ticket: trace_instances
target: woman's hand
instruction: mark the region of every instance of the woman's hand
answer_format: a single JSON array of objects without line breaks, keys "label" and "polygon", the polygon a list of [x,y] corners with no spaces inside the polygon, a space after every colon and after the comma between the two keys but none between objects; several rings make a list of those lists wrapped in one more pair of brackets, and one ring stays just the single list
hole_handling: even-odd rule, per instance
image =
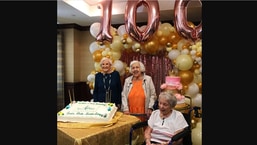
[{"label": "woman's hand", "polygon": [[130,113],[131,112],[127,111],[122,112],[127,115],[130,115]]},{"label": "woman's hand", "polygon": [[164,142],[159,145],[168,145],[170,143],[168,142]]},{"label": "woman's hand", "polygon": [[153,110],[150,108],[149,107],[146,113],[147,117],[148,118],[149,118]]},{"label": "woman's hand", "polygon": [[121,110],[121,104],[117,104],[117,108],[119,109],[116,110]]},{"label": "woman's hand", "polygon": [[183,138],[178,139],[180,140],[174,141],[173,140],[172,145],[183,145]]}]

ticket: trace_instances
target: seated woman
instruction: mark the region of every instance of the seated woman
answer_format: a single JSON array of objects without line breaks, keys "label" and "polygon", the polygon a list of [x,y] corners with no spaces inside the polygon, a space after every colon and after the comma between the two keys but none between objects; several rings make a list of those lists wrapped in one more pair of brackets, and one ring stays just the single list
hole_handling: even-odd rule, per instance
[{"label": "seated woman", "polygon": [[[159,109],[153,111],[148,121],[148,125],[144,133],[145,141],[146,145],[168,145],[172,137],[176,134],[180,132],[186,127],[188,126],[188,124],[184,117],[182,113],[176,110],[174,110],[175,105],[176,107],[177,100],[175,96],[171,93],[165,92],[161,92],[158,99],[158,105]],[[183,144],[183,140],[182,138],[177,141],[173,141],[171,145],[179,145]]]}]

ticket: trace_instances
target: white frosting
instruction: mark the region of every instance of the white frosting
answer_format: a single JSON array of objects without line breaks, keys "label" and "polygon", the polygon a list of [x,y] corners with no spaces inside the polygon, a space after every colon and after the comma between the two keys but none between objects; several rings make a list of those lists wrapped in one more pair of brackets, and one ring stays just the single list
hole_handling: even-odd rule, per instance
[{"label": "white frosting", "polygon": [[68,122],[73,122],[92,123],[96,123],[107,122],[111,121],[117,110],[117,108],[114,103],[95,102],[83,101],[76,101],[78,102],[71,103],[67,105],[67,106],[57,113],[57,121]]},{"label": "white frosting", "polygon": [[181,99],[183,100],[177,100],[177,104],[181,104],[185,103],[185,99]]}]

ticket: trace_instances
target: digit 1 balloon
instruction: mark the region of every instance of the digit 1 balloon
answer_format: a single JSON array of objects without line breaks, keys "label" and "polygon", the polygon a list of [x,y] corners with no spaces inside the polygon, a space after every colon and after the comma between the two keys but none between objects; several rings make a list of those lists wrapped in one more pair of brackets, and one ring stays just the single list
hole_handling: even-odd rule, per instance
[{"label": "digit 1 balloon", "polygon": [[107,41],[111,43],[112,41],[112,37],[110,33],[110,28],[111,24],[110,23],[112,12],[112,0],[103,0],[100,4],[100,5],[102,9],[102,14],[101,21],[100,30],[97,36],[96,35],[96,40],[103,43],[105,41]]}]

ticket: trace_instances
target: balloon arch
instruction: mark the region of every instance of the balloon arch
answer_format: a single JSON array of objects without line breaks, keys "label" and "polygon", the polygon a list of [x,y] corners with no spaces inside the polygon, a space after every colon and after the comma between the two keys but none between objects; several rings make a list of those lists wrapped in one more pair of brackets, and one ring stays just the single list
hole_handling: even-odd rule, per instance
[{"label": "balloon arch", "polygon": [[[197,27],[191,22],[186,20],[185,16],[185,10],[189,1],[176,0],[174,11],[175,16],[174,25],[173,27],[170,23],[161,23],[158,18],[153,17],[153,15],[159,16],[159,13],[154,14],[150,13],[149,17],[155,20],[148,20],[148,25],[144,25],[139,27],[135,24],[131,24],[128,22],[133,22],[135,18],[135,10],[139,5],[144,4],[146,7],[151,5],[148,1],[143,1],[133,2],[128,0],[127,6],[125,11],[125,24],[115,28],[110,25],[110,12],[108,13],[111,9],[110,1],[106,3],[102,3],[105,9],[102,20],[102,24],[97,22],[93,23],[90,27],[90,33],[96,40],[89,45],[89,50],[93,57],[95,69],[87,76],[87,82],[91,91],[91,95],[93,93],[95,74],[101,71],[100,61],[103,57],[107,57],[113,60],[113,68],[119,72],[122,78],[122,82],[129,74],[129,69],[128,65],[131,60],[141,60],[146,66],[146,73],[151,75],[155,84],[156,92],[160,93],[160,86],[164,81],[166,75],[175,75],[180,76],[184,94],[191,97],[193,105],[197,106],[201,106],[202,92],[202,55],[201,22]],[[153,1],[151,9],[156,9],[155,12],[159,12],[157,3]],[[108,21],[106,21],[106,14],[108,14]],[[134,15],[126,15],[134,13]]]}]

